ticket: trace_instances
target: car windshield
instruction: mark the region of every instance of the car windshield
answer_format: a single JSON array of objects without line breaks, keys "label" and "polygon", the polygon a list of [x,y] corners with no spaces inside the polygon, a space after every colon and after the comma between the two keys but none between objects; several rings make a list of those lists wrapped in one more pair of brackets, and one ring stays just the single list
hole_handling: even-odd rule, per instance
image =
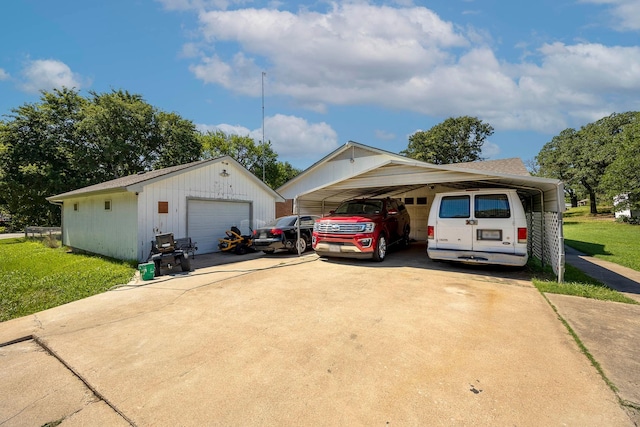
[{"label": "car windshield", "polygon": [[377,214],[383,211],[383,202],[380,200],[359,200],[357,201],[352,201],[346,202],[340,205],[334,212],[337,214]]}]

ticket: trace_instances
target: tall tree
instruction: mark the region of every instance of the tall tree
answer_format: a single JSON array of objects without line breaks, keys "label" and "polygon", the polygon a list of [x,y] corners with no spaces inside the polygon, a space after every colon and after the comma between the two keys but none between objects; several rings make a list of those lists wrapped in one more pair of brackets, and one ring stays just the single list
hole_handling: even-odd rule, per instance
[{"label": "tall tree", "polygon": [[494,130],[492,126],[475,117],[463,116],[462,117],[450,118],[426,131],[419,131],[410,136],[407,149],[400,152],[405,156],[433,164],[446,164],[484,160],[481,156],[482,147],[487,138],[493,134]]},{"label": "tall tree", "polygon": [[625,128],[621,136],[619,150],[615,160],[609,166],[606,171],[602,181],[604,191],[612,201],[614,197],[624,194],[628,197],[621,202],[621,207],[628,208],[635,210],[640,210],[640,112],[636,116],[636,121]]},{"label": "tall tree", "polygon": [[83,186],[88,183],[83,174],[84,160],[78,150],[75,124],[83,118],[86,101],[73,89],[62,89],[43,93],[40,103],[29,104],[13,109],[8,121],[0,123],[0,203],[12,214],[15,228],[27,225],[46,225],[59,223],[60,209],[48,203],[45,197]]},{"label": "tall tree", "polygon": [[577,132],[572,127],[564,130],[550,141],[544,145],[536,158],[539,168],[538,175],[540,176],[559,179],[565,183],[565,191],[569,197],[572,206],[575,207],[578,203],[578,194],[575,188],[578,183],[574,182],[573,175],[575,156]]},{"label": "tall tree", "polygon": [[219,130],[214,131],[209,131],[201,135],[200,139],[203,147],[203,158],[213,158],[228,155],[236,160],[256,176],[262,180],[264,167],[265,183],[272,188],[277,188],[285,182],[300,173],[300,170],[294,168],[287,162],[284,163],[277,161],[277,154],[273,150],[270,143],[264,144],[256,144],[251,137],[232,134],[227,134]]},{"label": "tall tree", "polygon": [[633,112],[614,113],[595,122],[587,124],[579,130],[567,129],[544,146],[537,159],[541,166],[541,175],[563,179],[569,188],[575,189],[579,186],[584,188],[590,199],[590,213],[597,214],[597,194],[605,192],[600,183],[608,168],[616,158],[626,127],[638,121],[638,113]]},{"label": "tall tree", "polygon": [[161,112],[145,102],[141,96],[122,91],[114,91],[105,94],[91,93],[89,99],[80,96],[76,90],[64,88],[42,93],[40,103],[26,104],[13,110],[8,120],[0,123],[0,203],[13,215],[15,226],[60,224],[60,209],[48,203],[46,197],[137,172],[198,160],[202,149],[194,125],[176,114]]},{"label": "tall tree", "polygon": [[162,144],[158,151],[158,159],[153,168],[156,169],[188,163],[198,160],[202,154],[203,148],[198,137],[198,132],[194,124],[189,120],[184,119],[175,113],[158,112],[156,115],[158,126],[159,137],[162,142]]}]

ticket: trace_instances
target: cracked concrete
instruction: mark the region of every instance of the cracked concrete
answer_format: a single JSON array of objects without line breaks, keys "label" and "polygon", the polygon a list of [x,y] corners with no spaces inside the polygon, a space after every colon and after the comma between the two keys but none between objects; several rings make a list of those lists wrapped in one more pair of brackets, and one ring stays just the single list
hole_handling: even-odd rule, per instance
[{"label": "cracked concrete", "polygon": [[[548,303],[531,284],[524,272],[508,269],[470,268],[429,262],[420,246],[409,251],[390,254],[384,263],[319,260],[312,252],[301,258],[289,256],[223,256],[237,264],[207,265],[214,257],[197,256],[191,274],[177,274],[146,282],[135,282],[107,293],[38,313],[39,326],[32,315],[0,324],[0,343],[34,333],[134,425],[354,425],[522,425],[628,426],[633,424],[615,396],[577,346]],[[17,396],[0,407],[0,425],[32,425],[65,418],[63,425],[118,425],[126,422],[50,356],[33,349],[20,353],[23,343],[0,348],[1,396]],[[52,396],[72,400],[63,402],[47,400]],[[52,394],[54,387],[64,391]]]}]

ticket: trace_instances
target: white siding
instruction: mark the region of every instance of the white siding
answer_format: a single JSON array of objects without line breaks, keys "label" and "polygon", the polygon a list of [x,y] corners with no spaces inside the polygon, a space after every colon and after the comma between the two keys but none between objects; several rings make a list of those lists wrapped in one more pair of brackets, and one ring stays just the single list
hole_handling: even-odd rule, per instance
[{"label": "white siding", "polygon": [[[137,230],[137,219],[136,198],[134,194],[124,192],[65,200],[63,206],[63,243],[71,247],[119,259],[132,260],[138,259],[136,240]],[[111,201],[111,211],[105,210],[105,200]],[[74,211],[74,204],[78,203],[78,210]]]},{"label": "white siding", "polygon": [[[275,200],[273,195],[259,185],[246,170],[238,168],[233,163],[219,162],[143,186],[143,191],[139,193],[138,215],[140,219],[138,233],[138,253],[139,259],[146,259],[151,247],[151,242],[156,234],[172,232],[176,238],[187,236],[187,211],[188,199],[233,200],[246,202],[251,200],[253,210],[251,227],[255,228],[275,218]],[[158,214],[158,201],[168,201],[169,210],[168,214]]]},{"label": "white siding", "polygon": [[377,153],[359,148],[350,149],[305,174],[304,178],[285,186],[279,190],[280,194],[286,199],[294,199],[297,195],[326,184],[337,181],[372,168],[385,162],[391,160],[398,160],[397,157],[389,155]]}]

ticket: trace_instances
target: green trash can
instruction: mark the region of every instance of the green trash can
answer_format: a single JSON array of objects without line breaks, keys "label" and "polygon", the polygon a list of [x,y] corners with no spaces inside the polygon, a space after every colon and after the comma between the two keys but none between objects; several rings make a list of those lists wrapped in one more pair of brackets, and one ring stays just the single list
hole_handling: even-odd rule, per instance
[{"label": "green trash can", "polygon": [[152,262],[147,263],[139,264],[138,267],[142,280],[151,280],[154,278],[155,274],[155,264]]}]

